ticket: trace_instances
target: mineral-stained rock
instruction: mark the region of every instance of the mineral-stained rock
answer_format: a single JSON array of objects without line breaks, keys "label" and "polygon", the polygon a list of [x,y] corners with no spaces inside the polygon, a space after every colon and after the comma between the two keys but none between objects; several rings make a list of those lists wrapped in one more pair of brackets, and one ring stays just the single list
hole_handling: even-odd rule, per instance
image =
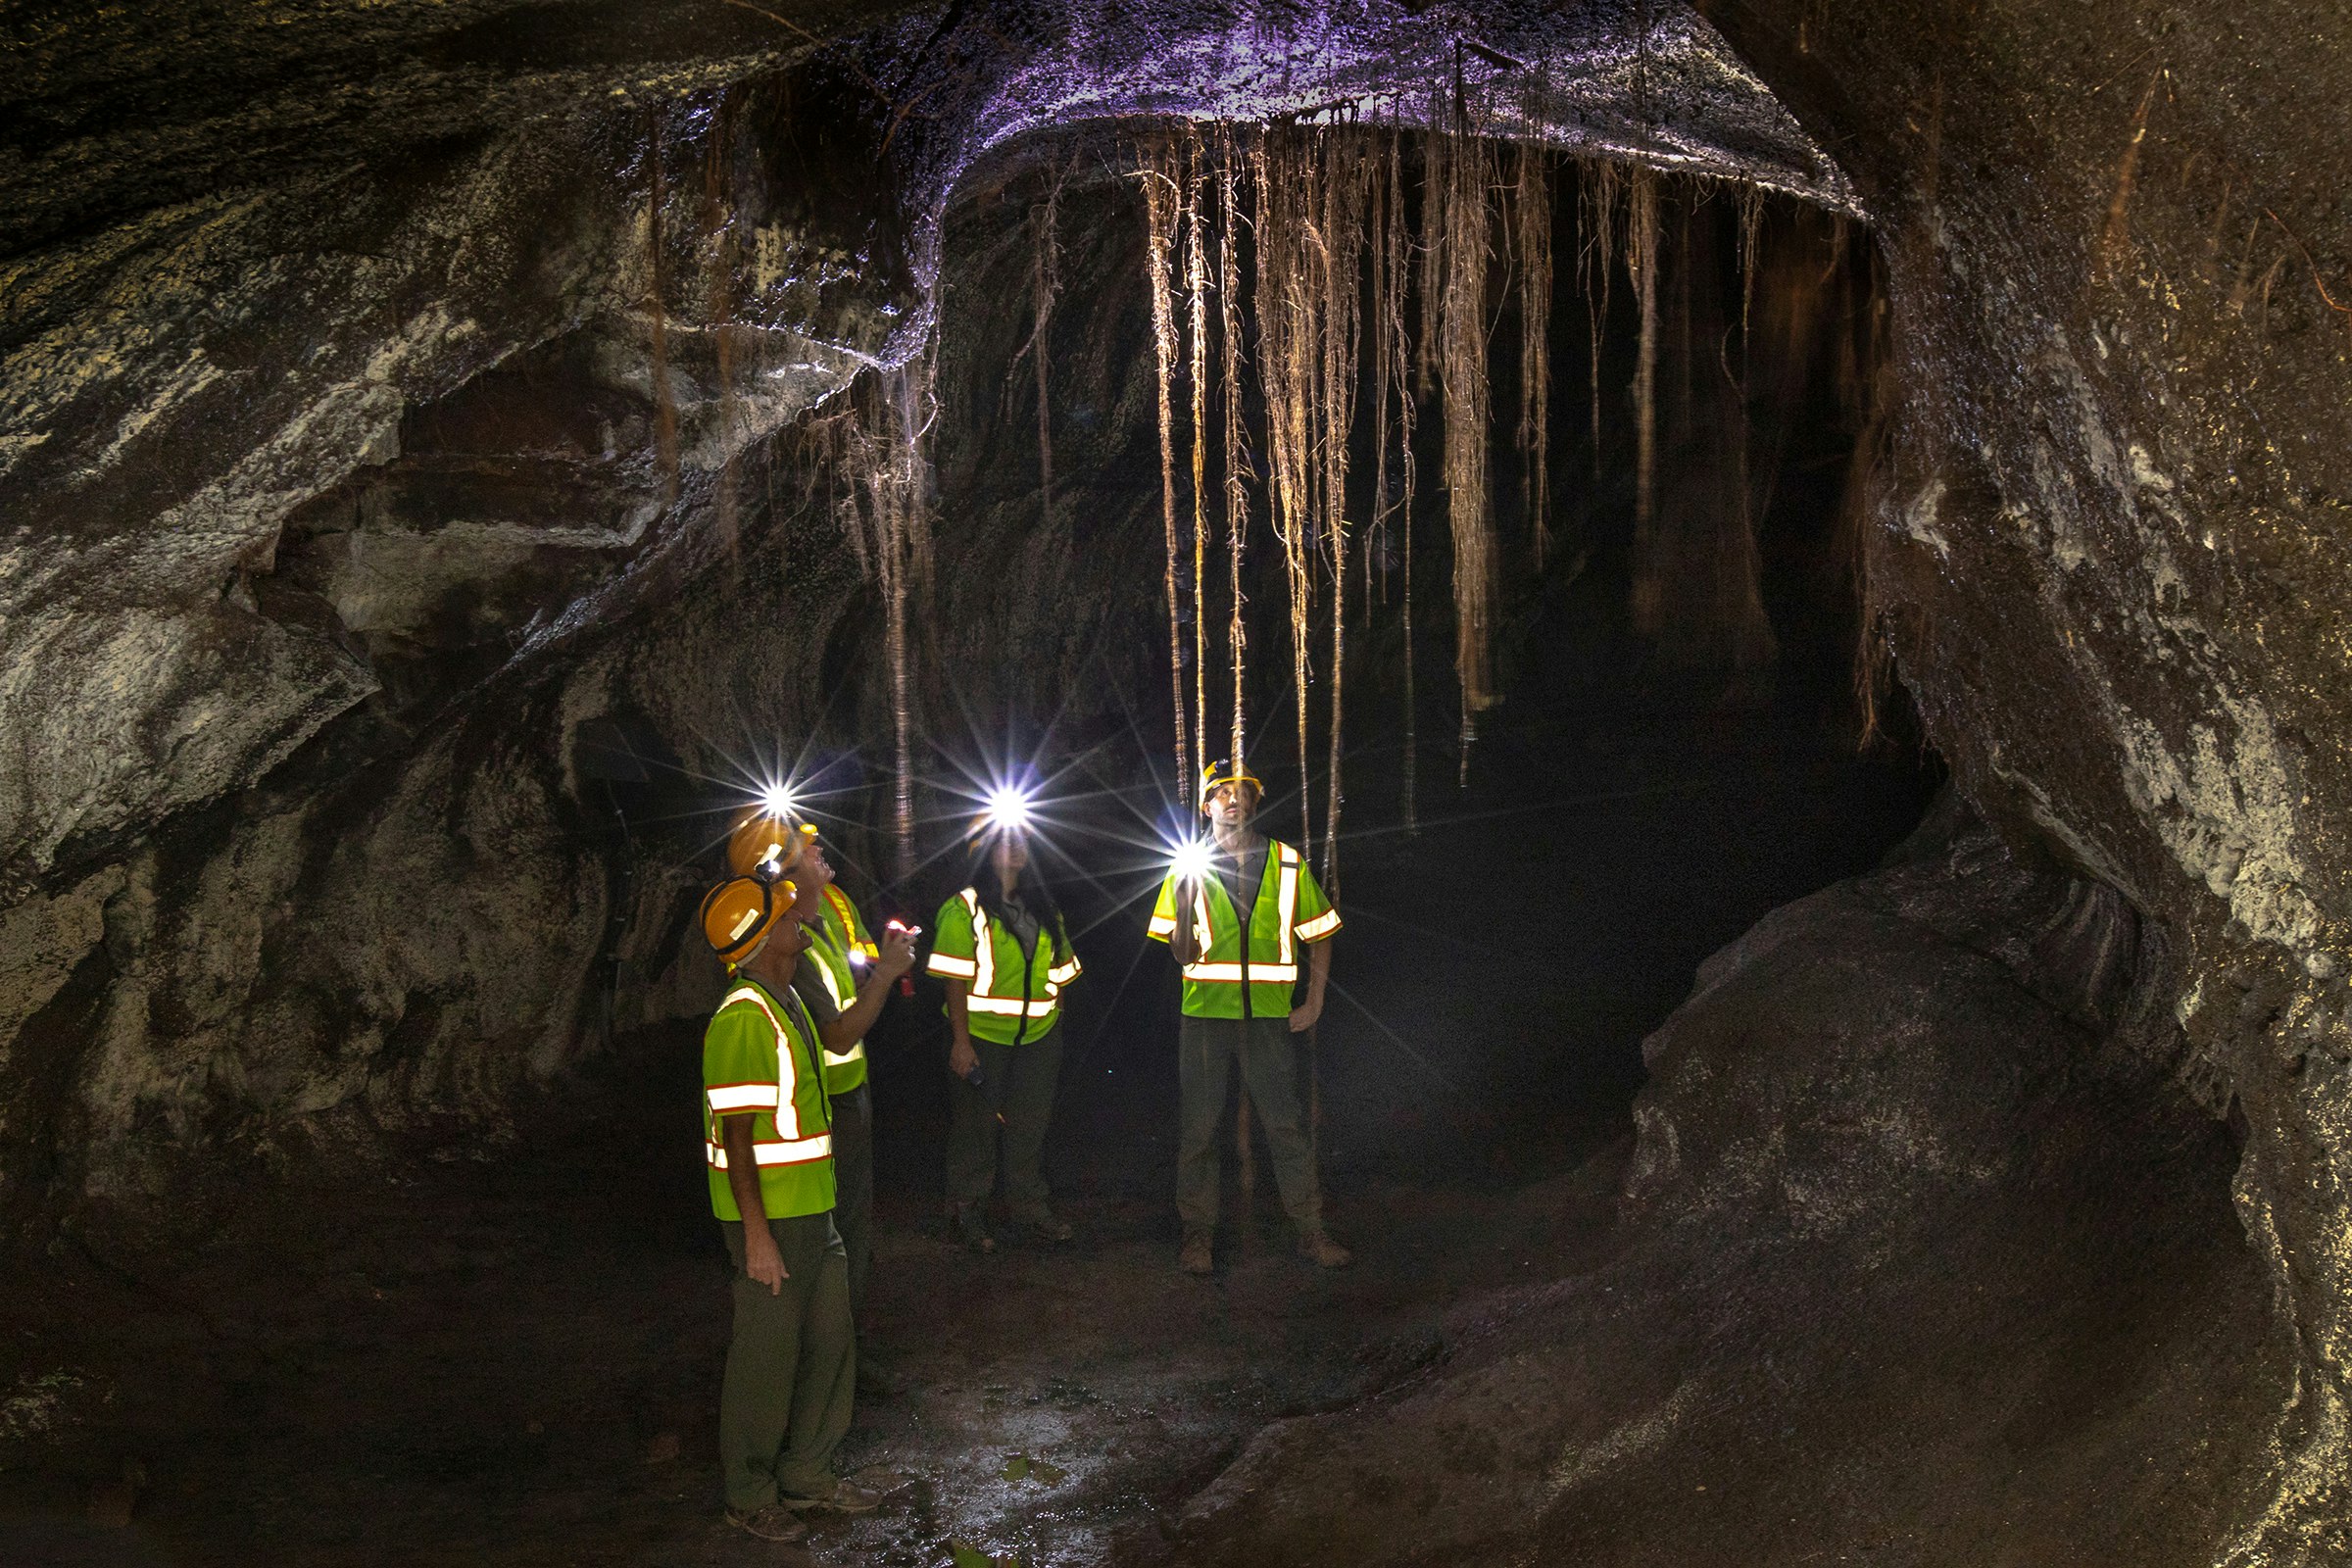
[{"label": "mineral-stained rock", "polygon": [[1695,995],[1652,1037],[1621,1252],[1592,1274],[1460,1307],[1431,1370],[1356,1409],[1273,1426],[1189,1509],[1179,1534],[1186,1562],[1348,1564],[1537,1561],[1727,1565],[1834,1561],[1841,1550],[1890,1564],[2202,1562],[2265,1462],[2267,1414],[2290,1378],[2287,1345],[2267,1321],[2260,1267],[2227,1226],[2232,1150],[2146,1052],[2116,1038],[2134,1024],[2132,989],[2154,978],[2129,942],[1979,947],[1983,934],[2062,930],[2090,889],[2070,877],[2021,868],[1986,831],[1973,826],[1945,850],[1781,908],[1705,965]]}]

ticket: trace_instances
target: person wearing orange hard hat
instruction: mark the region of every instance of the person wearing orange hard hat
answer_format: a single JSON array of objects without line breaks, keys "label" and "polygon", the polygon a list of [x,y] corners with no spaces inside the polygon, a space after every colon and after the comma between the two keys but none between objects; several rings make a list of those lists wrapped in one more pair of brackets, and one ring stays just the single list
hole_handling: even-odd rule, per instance
[{"label": "person wearing orange hard hat", "polygon": [[706,1031],[703,1055],[707,1160],[710,1200],[734,1265],[732,1334],[721,1390],[719,1445],[729,1522],[763,1540],[788,1543],[805,1535],[801,1511],[863,1512],[878,1505],[876,1494],[835,1475],[832,1461],[852,1420],[856,1373],[846,1252],[833,1221],[836,1194],[830,1103],[824,1085],[819,1030],[791,987],[808,937],[795,908],[799,892],[780,854],[761,858],[767,875],[732,876],[708,893],[699,911],[699,928],[729,972],[729,989]]}]

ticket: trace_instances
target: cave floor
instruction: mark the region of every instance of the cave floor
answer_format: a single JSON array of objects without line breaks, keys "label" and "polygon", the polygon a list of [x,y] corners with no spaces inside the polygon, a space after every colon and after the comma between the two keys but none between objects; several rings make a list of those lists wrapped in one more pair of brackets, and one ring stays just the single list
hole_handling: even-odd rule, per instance
[{"label": "cave floor", "polygon": [[[448,1159],[346,1169],[340,1179],[248,1190],[208,1234],[147,1246],[70,1244],[0,1292],[17,1391],[10,1419],[55,1418],[56,1440],[0,1473],[0,1562],[74,1564],[726,1564],[803,1560],[725,1526],[715,1480],[715,1402],[728,1320],[722,1257],[712,1225],[642,1173],[674,1152],[674,1115],[647,1112],[640,1066],[557,1092],[512,1139]],[[1269,1419],[1336,1406],[1408,1374],[1435,1349],[1440,1315],[1460,1298],[1574,1266],[1606,1246],[1612,1154],[1578,1173],[1520,1189],[1375,1186],[1335,1200],[1334,1227],[1359,1247],[1357,1267],[1326,1276],[1294,1255],[1270,1191],[1226,1229],[1215,1278],[1197,1282],[1174,1270],[1175,1222],[1162,1203],[1116,1196],[1065,1205],[1080,1234],[1068,1247],[1012,1246],[986,1259],[947,1244],[925,1203],[886,1194],[869,1323],[893,1391],[861,1404],[841,1463],[894,1489],[878,1515],[818,1525],[808,1561],[948,1563],[957,1543],[1029,1565],[1159,1558],[1175,1512]]]}]

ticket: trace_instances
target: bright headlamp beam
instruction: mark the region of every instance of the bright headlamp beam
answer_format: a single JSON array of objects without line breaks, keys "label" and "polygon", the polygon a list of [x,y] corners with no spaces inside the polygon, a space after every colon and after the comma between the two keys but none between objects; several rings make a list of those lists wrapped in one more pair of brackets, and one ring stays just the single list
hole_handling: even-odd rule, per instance
[{"label": "bright headlamp beam", "polygon": [[768,814],[780,818],[788,817],[793,813],[798,804],[796,796],[788,784],[770,784],[762,787],[760,796],[761,807]]},{"label": "bright headlamp beam", "polygon": [[991,826],[1000,829],[1016,831],[1025,829],[1029,824],[1032,814],[1030,798],[1027,792],[1015,787],[1005,786],[992,791],[987,802],[988,820]]}]

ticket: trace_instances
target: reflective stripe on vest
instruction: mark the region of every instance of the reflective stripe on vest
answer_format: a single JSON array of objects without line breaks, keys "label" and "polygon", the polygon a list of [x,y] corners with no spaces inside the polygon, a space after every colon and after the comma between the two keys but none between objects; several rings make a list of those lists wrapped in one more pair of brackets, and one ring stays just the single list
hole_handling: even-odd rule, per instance
[{"label": "reflective stripe on vest", "polygon": [[[760,1164],[799,1163],[830,1153],[829,1132],[802,1138],[800,1114],[795,1096],[798,1083],[797,1058],[792,1043],[793,1038],[758,989],[746,986],[731,991],[722,1002],[720,1010],[746,1000],[755,1003],[775,1032],[779,1077],[772,1089],[775,1125],[782,1136],[775,1147],[786,1152],[786,1157],[771,1158],[763,1152],[760,1156]],[[759,1086],[739,1085],[705,1093],[714,1116],[722,1110],[714,1096],[736,1090],[748,1092]],[[819,1146],[812,1152],[789,1152],[807,1146]],[[732,1113],[740,1113],[741,1107],[729,1107]]]},{"label": "reflective stripe on vest", "polygon": [[1001,998],[970,995],[965,999],[968,1011],[1003,1016],[1040,1018],[1050,1015],[1058,1005],[1057,994],[1024,1004],[1020,998]]},{"label": "reflective stripe on vest", "polygon": [[[1205,984],[1238,984],[1244,982],[1277,984],[1296,982],[1299,973],[1296,960],[1296,940],[1324,934],[1339,924],[1336,909],[1310,923],[1306,931],[1294,935],[1300,858],[1295,848],[1277,841],[1273,846],[1277,869],[1277,958],[1273,963],[1207,961],[1203,957],[1182,967],[1185,980]],[[1195,888],[1195,952],[1204,955],[1213,947],[1213,925],[1204,877]],[[1236,908],[1241,948],[1246,956],[1250,952],[1256,904],[1253,898],[1250,914],[1246,917]],[[1260,897],[1264,890],[1261,872]]]},{"label": "reflective stripe on vest", "polygon": [[824,890],[824,897],[840,929],[845,950],[863,957],[869,962],[879,958],[879,949],[871,940],[860,938],[854,906],[837,885],[828,883]]},{"label": "reflective stripe on vest", "polygon": [[[974,889],[966,888],[959,896],[969,912],[974,938],[974,957],[970,962],[970,974],[962,976],[976,981],[966,998],[967,1010],[1000,1016],[1044,1018],[1056,1009],[1059,987],[1078,972],[1078,964],[1074,953],[1065,964],[1052,967],[1046,980],[1044,997],[1025,1003],[1019,996],[998,997],[985,990],[996,978],[994,922],[981,906]],[[936,973],[957,973],[943,967],[940,956],[934,953],[931,969]],[[1023,958],[1022,966],[1025,979],[1034,961],[1034,948]],[[1051,940],[1041,921],[1038,942],[1045,943]]]},{"label": "reflective stripe on vest", "polygon": [[[753,1146],[756,1165],[763,1167],[808,1163],[829,1157],[832,1152],[829,1134],[794,1141],[756,1141]],[[706,1141],[708,1162],[711,1168],[722,1170],[729,1169],[729,1160],[723,1146]]]}]

